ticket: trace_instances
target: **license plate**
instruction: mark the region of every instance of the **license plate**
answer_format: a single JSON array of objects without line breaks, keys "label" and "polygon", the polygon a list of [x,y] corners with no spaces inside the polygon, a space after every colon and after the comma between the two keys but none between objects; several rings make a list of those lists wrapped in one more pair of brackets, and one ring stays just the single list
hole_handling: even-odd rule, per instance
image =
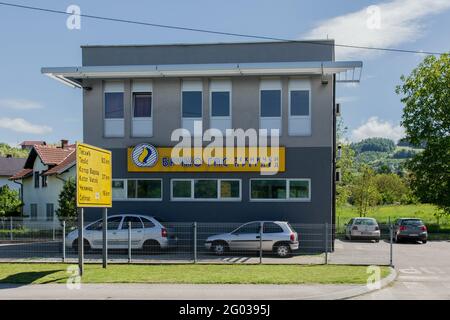
[{"label": "license plate", "polygon": [[371,235],[371,232],[362,232],[362,235]]},{"label": "license plate", "polygon": [[409,236],[413,237],[417,237],[419,235],[417,234],[409,234]]}]

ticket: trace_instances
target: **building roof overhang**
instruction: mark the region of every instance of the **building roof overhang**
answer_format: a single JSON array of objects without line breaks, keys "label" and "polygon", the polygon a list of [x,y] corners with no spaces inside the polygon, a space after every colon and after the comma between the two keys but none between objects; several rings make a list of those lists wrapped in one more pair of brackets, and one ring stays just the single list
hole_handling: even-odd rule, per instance
[{"label": "building roof overhang", "polygon": [[275,76],[288,75],[292,76],[299,75],[331,75],[336,74],[336,82],[359,82],[361,78],[362,66],[362,61],[313,61],[311,62],[283,62],[253,63],[205,64],[184,64],[162,65],[131,65],[109,66],[89,66],[67,67],[45,67],[41,69],[42,73],[69,86],[83,88],[82,79],[110,78],[112,79],[119,78],[150,78],[173,77],[226,76]]}]

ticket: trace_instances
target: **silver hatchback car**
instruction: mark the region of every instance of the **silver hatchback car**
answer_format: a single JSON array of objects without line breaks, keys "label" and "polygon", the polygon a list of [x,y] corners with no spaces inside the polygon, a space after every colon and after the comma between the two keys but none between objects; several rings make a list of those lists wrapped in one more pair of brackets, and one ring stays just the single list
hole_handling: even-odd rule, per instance
[{"label": "silver hatchback car", "polygon": [[363,239],[370,240],[374,240],[379,243],[380,237],[380,230],[379,226],[377,222],[374,218],[360,218],[352,218],[346,226],[345,231],[345,238],[348,240]]},{"label": "silver hatchback car", "polygon": [[[262,244],[262,250],[273,252],[280,257],[285,257],[290,256],[291,252],[299,248],[299,242],[298,235],[287,222],[277,221],[254,221],[245,224],[230,232],[211,236],[206,239],[205,244],[206,249],[213,251],[216,255],[221,255],[228,251],[258,251],[260,248],[260,244]],[[260,226],[263,222],[263,229],[260,234]]]}]

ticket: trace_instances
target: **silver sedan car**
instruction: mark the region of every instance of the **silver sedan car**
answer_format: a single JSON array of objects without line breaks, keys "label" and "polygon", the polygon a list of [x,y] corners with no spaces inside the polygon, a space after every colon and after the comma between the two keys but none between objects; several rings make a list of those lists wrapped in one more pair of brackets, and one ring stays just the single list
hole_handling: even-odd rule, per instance
[{"label": "silver sedan car", "polygon": [[[298,235],[287,222],[277,221],[255,221],[244,224],[231,232],[211,236],[206,239],[205,245],[206,249],[213,251],[216,255],[221,255],[228,251],[259,251],[262,244],[262,251],[268,251],[273,252],[280,257],[285,257],[290,256],[291,252],[299,248],[299,242]],[[263,225],[263,231],[260,233],[261,222]]]}]

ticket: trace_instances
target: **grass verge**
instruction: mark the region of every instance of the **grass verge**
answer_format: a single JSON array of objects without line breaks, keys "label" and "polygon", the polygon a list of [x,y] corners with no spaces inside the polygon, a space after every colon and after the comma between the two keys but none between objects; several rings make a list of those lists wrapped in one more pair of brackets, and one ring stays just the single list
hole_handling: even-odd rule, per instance
[{"label": "grass verge", "polygon": [[[328,265],[316,265],[312,266],[302,265],[109,265],[107,269],[102,269],[101,265],[93,264],[86,264],[84,274],[82,278],[82,283],[174,283],[197,284],[308,284],[312,283],[323,284],[364,284],[368,280],[367,267],[363,266]],[[49,283],[65,283],[70,276],[66,269],[71,265],[65,264],[33,264],[5,263],[0,265],[0,283],[44,284]],[[386,277],[390,272],[388,267],[381,267],[381,276]]]}]

